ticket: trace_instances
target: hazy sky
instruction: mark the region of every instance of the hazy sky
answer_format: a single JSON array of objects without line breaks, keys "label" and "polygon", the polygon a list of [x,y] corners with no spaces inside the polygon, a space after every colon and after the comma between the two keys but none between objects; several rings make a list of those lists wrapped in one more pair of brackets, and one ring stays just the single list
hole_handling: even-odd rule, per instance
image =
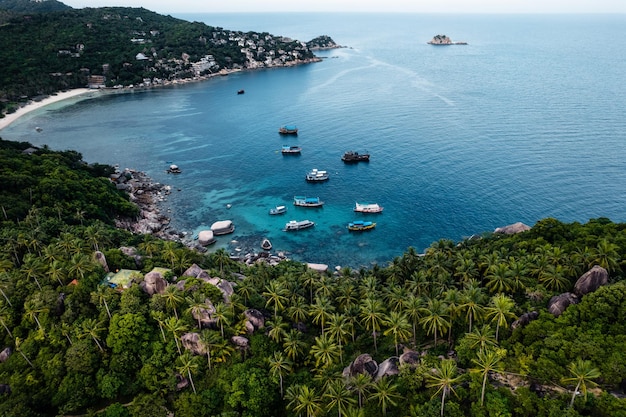
[{"label": "hazy sky", "polygon": [[430,13],[434,12],[453,13],[626,13],[626,0],[447,0],[439,1],[398,0],[232,0],[90,0],[60,0],[73,8],[114,6],[141,7],[163,14],[189,13],[254,12],[308,12],[313,11],[324,12],[417,12]]}]

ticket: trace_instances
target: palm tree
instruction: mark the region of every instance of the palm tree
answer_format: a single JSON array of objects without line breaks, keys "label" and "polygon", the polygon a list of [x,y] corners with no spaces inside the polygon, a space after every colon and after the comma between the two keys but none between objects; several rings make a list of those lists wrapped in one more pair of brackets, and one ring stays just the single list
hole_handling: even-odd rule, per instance
[{"label": "palm tree", "polygon": [[272,339],[279,344],[286,334],[286,330],[289,326],[287,322],[284,321],[282,316],[278,316],[275,320],[266,322],[266,327],[269,327],[268,336]]},{"label": "palm tree", "polygon": [[161,297],[165,300],[165,305],[168,310],[173,310],[175,314],[175,318],[177,319],[179,318],[177,312],[177,307],[182,304],[185,300],[180,290],[174,285],[167,285]]},{"label": "palm tree", "polygon": [[201,320],[203,315],[205,311],[210,311],[211,307],[207,301],[206,297],[201,293],[195,293],[193,297],[185,297],[186,302],[188,306],[187,311],[192,317],[196,318],[199,330],[203,329]]},{"label": "palm tree", "polygon": [[91,295],[92,300],[95,300],[98,305],[104,305],[109,319],[111,319],[111,313],[106,299],[113,295],[112,294],[110,287],[101,285],[97,287],[96,291],[92,292]]},{"label": "palm tree", "polygon": [[[12,304],[9,299],[6,292],[8,292],[11,287],[12,289],[13,283],[11,277],[7,271],[12,267],[12,263],[7,260],[0,260],[0,264],[2,264],[0,267],[0,292],[10,307]],[[4,264],[10,264],[6,266],[6,270]]]},{"label": "palm tree", "polygon": [[207,359],[209,370],[211,370],[211,350],[215,348],[218,344],[224,340],[220,338],[219,334],[212,330],[202,330],[200,333],[200,340],[203,345],[204,350],[206,351]]},{"label": "palm tree", "polygon": [[397,406],[396,400],[401,398],[400,394],[397,392],[398,386],[392,382],[390,378],[382,378],[373,384],[373,392],[371,396],[372,399],[377,399],[384,416],[389,405]]},{"label": "palm tree", "polygon": [[490,266],[487,271],[485,278],[487,281],[485,286],[493,293],[510,293],[513,287],[513,283],[510,277],[510,272],[507,263],[503,262],[499,262]]},{"label": "palm tree", "polygon": [[550,264],[540,273],[538,281],[543,284],[547,289],[552,291],[561,292],[565,291],[570,284],[570,282],[567,277],[567,273],[562,265],[554,265]]},{"label": "palm tree", "polygon": [[273,377],[277,377],[279,378],[281,398],[283,398],[283,374],[291,372],[292,368],[293,362],[287,358],[285,358],[282,352],[274,352],[273,357],[267,359],[269,364],[270,369],[270,373]]},{"label": "palm tree", "polygon": [[95,265],[90,257],[82,253],[75,253],[71,258],[69,262],[69,266],[68,271],[71,276],[83,278],[87,274],[94,270]]},{"label": "palm tree", "polygon": [[308,306],[304,297],[297,295],[292,297],[291,304],[287,309],[287,313],[290,319],[295,323],[304,322],[308,316],[308,312],[307,310]]},{"label": "palm tree", "polygon": [[34,321],[39,329],[43,331],[43,328],[38,318],[38,314],[46,312],[49,310],[45,307],[44,307],[39,299],[34,299],[30,299],[24,303],[24,309],[26,317],[31,321]]},{"label": "palm tree", "polygon": [[94,319],[85,319],[82,323],[80,336],[85,337],[87,336],[92,338],[102,353],[104,350],[99,341],[100,337],[100,333],[105,330],[103,323],[99,322]]},{"label": "palm tree", "polygon": [[158,323],[162,336],[164,343],[166,340],[165,334],[163,328],[165,325],[165,313],[164,313],[160,311],[151,311],[150,313],[152,318]]},{"label": "palm tree", "polygon": [[412,328],[413,346],[417,345],[416,344],[416,335],[417,325],[422,317],[422,313],[424,306],[424,302],[422,298],[414,295],[410,294],[404,306],[404,312],[411,323]]},{"label": "palm tree", "polygon": [[34,366],[30,360],[28,358],[21,349],[22,339],[18,337],[16,337],[14,341],[15,345],[15,350],[19,352],[21,355],[27,362],[33,369],[34,367]]},{"label": "palm tree", "polygon": [[322,335],[315,338],[315,343],[311,348],[310,353],[315,359],[315,366],[319,367],[321,363],[323,368],[329,367],[336,362],[337,358],[339,355],[339,350],[338,345],[331,340],[328,335]]},{"label": "palm tree", "polygon": [[288,292],[283,286],[281,282],[276,280],[272,280],[266,287],[266,291],[264,291],[262,295],[267,298],[266,307],[273,305],[274,309],[274,318],[275,320],[278,314],[278,310],[284,310],[284,305],[288,300],[287,296]]},{"label": "palm tree", "polygon": [[482,350],[492,348],[497,346],[497,341],[495,337],[495,333],[490,325],[486,324],[479,328],[475,328],[471,333],[466,333],[465,338],[469,344],[469,348],[472,349]]},{"label": "palm tree", "polygon": [[63,281],[66,277],[65,268],[63,264],[60,260],[55,260],[48,264],[48,268],[46,273],[50,279],[57,281],[62,288],[64,286]]},{"label": "palm tree", "polygon": [[322,336],[324,332],[326,320],[328,320],[332,312],[334,312],[335,308],[327,297],[323,296],[315,296],[315,302],[310,307],[309,315],[312,316],[313,323],[321,325]]},{"label": "palm tree", "polygon": [[322,409],[319,396],[315,393],[315,388],[310,388],[305,385],[296,385],[291,387],[287,390],[289,399],[291,399],[287,407],[299,414],[304,411],[307,417],[314,417],[322,411]]},{"label": "palm tree", "polygon": [[348,334],[350,334],[349,329],[349,324],[346,316],[337,313],[333,313],[330,317],[328,324],[327,333],[331,339],[338,343],[339,347],[340,362],[343,363],[342,346],[346,342]]},{"label": "palm tree", "polygon": [[229,255],[224,248],[221,248],[216,251],[211,257],[215,263],[217,263],[219,267],[220,274],[223,278],[224,274],[224,265],[228,264],[230,261],[230,257]]},{"label": "palm tree", "polygon": [[384,319],[384,309],[381,301],[370,297],[364,299],[360,307],[361,311],[361,318],[366,329],[371,332],[374,342],[375,350],[377,353],[377,343],[376,334],[380,329],[380,327]]},{"label": "palm tree", "polygon": [[592,365],[591,361],[587,360],[582,360],[580,358],[568,365],[568,369],[573,376],[569,378],[565,378],[561,381],[565,383],[571,383],[575,382],[576,384],[569,406],[573,408],[574,401],[576,396],[579,392],[579,388],[584,395],[585,401],[587,396],[587,384],[593,387],[597,384],[590,380],[601,377],[600,371]]},{"label": "palm tree", "polygon": [[498,341],[499,331],[500,327],[508,325],[508,319],[516,317],[512,311],[515,306],[515,303],[513,299],[503,294],[499,294],[492,297],[489,305],[487,308],[487,318],[491,318],[492,322],[496,322],[496,341]]},{"label": "palm tree", "polygon": [[211,314],[216,320],[217,324],[220,326],[220,330],[222,338],[224,338],[224,325],[229,325],[231,321],[230,318],[228,306],[222,302],[218,302],[215,306],[215,311]]},{"label": "palm tree", "polygon": [[194,394],[196,394],[196,391],[192,376],[192,374],[198,370],[198,365],[195,357],[189,351],[185,351],[182,355],[177,358],[177,371],[182,375],[187,374],[193,390]]},{"label": "palm tree", "polygon": [[484,309],[483,305],[485,298],[481,288],[477,286],[470,285],[462,291],[462,300],[461,309],[465,311],[469,326],[469,332],[472,332],[473,320],[482,318],[484,314]]},{"label": "palm tree", "polygon": [[370,375],[366,373],[358,373],[358,374],[350,378],[349,383],[350,387],[357,393],[358,397],[358,405],[361,409],[363,405],[363,397],[368,394],[373,387],[373,382]]},{"label": "palm tree", "polygon": [[451,360],[442,359],[441,363],[434,368],[434,372],[427,375],[428,382],[427,383],[427,387],[432,388],[437,388],[437,390],[433,396],[434,397],[441,393],[442,398],[441,403],[441,417],[443,417],[445,401],[446,397],[450,392],[456,394],[454,390],[454,385],[459,383],[462,379],[462,376],[457,376],[457,368],[455,362]]},{"label": "palm tree", "polygon": [[616,244],[609,242],[606,238],[599,241],[593,253],[592,258],[592,262],[599,265],[604,268],[610,273],[615,271],[619,269],[620,256],[618,251],[620,247]]},{"label": "palm tree", "polygon": [[181,354],[181,351],[178,339],[182,333],[182,332],[186,331],[187,327],[182,320],[175,317],[169,317],[164,324],[166,329],[173,334],[178,353]]},{"label": "palm tree", "polygon": [[291,329],[284,337],[283,342],[283,348],[289,359],[296,361],[299,356],[304,352],[304,348],[306,347],[306,343],[302,339],[302,334],[295,329]]},{"label": "palm tree", "polygon": [[470,369],[470,372],[479,373],[482,377],[481,402],[480,401],[481,407],[484,403],[484,397],[488,375],[492,372],[499,372],[498,364],[504,355],[503,350],[489,350],[491,349],[483,350],[482,349],[478,351],[476,359],[472,359],[472,362],[478,367]]},{"label": "palm tree", "polygon": [[39,258],[32,254],[29,253],[24,256],[22,265],[20,269],[26,276],[26,277],[35,281],[40,291],[42,288],[37,277],[41,277],[43,275],[45,266],[44,265]]},{"label": "palm tree", "polygon": [[438,298],[431,298],[426,300],[426,305],[423,310],[423,316],[420,321],[428,335],[433,334],[434,336],[434,345],[437,346],[437,336],[447,330],[450,325],[447,304]]},{"label": "palm tree", "polygon": [[336,407],[338,413],[338,417],[341,417],[346,412],[348,407],[355,404],[356,400],[350,396],[350,392],[342,379],[334,379],[328,384],[323,395],[324,398],[328,399],[327,407],[329,411]]},{"label": "palm tree", "polygon": [[411,328],[407,318],[404,314],[397,311],[392,311],[384,318],[384,325],[388,328],[382,333],[386,336],[392,334],[394,338],[394,344],[396,352],[396,356],[399,356],[399,351],[398,346],[400,342],[403,342],[410,338],[411,334],[410,328]]},{"label": "palm tree", "polygon": [[177,256],[176,251],[178,245],[175,241],[168,240],[163,243],[161,252],[161,256],[164,260],[168,262],[170,267],[174,268],[176,261]]},{"label": "palm tree", "polygon": [[13,335],[11,331],[7,325],[7,322],[10,318],[12,311],[12,310],[2,303],[1,305],[0,303],[0,322],[11,338],[13,338]]}]

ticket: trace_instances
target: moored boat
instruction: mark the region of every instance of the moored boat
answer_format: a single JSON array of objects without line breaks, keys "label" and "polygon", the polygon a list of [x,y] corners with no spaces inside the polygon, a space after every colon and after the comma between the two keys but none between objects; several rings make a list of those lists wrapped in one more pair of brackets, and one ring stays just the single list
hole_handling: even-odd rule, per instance
[{"label": "moored boat", "polygon": [[329,175],[327,171],[324,171],[313,168],[311,171],[306,174],[305,178],[307,181],[314,182],[325,181],[329,179]]},{"label": "moored boat", "polygon": [[315,223],[309,220],[302,220],[300,221],[292,220],[287,223],[286,224],[284,230],[287,231],[293,231],[305,229],[311,227],[315,225]]},{"label": "moored boat", "polygon": [[270,215],[277,215],[286,213],[287,209],[286,206],[282,205],[281,205],[270,209],[269,212]]},{"label": "moored boat", "polygon": [[319,207],[323,206],[324,202],[319,199],[321,198],[317,197],[310,197],[298,196],[294,196],[294,200],[293,204],[296,206],[305,207]]},{"label": "moored boat", "polygon": [[281,150],[282,154],[300,154],[302,149],[301,147],[297,146],[292,146],[284,145]]},{"label": "moored boat", "polygon": [[240,95],[245,93],[245,90],[243,89],[241,89],[237,91],[237,94]]},{"label": "moored boat", "polygon": [[224,220],[222,221],[218,221],[212,224],[211,229],[211,230],[215,236],[220,235],[228,234],[234,232],[235,228],[235,227],[231,220]]},{"label": "moored boat", "polygon": [[383,207],[382,207],[375,203],[369,203],[361,204],[357,202],[356,202],[354,210],[355,212],[368,213],[379,213],[383,211]]},{"label": "moored boat", "polygon": [[282,134],[288,134],[297,135],[298,132],[298,128],[294,125],[284,125],[279,128],[279,133]]},{"label": "moored boat", "polygon": [[344,154],[341,158],[344,162],[348,163],[359,162],[369,162],[370,154],[368,153],[360,154],[357,152],[352,151],[348,151],[344,153]]},{"label": "moored boat", "polygon": [[367,221],[363,221],[357,220],[359,221],[354,221],[349,223],[347,227],[348,227],[348,230],[353,231],[363,231],[370,230],[376,227],[376,223],[375,222]]},{"label": "moored boat", "polygon": [[262,240],[261,247],[262,249],[266,250],[270,250],[272,249],[272,245],[269,239],[265,238]]}]

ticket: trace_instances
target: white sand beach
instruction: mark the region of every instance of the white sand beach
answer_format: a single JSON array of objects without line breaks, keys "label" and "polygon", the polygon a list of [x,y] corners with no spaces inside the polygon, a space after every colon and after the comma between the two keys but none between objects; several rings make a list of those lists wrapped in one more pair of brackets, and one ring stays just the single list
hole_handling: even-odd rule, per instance
[{"label": "white sand beach", "polygon": [[9,114],[6,114],[4,118],[0,118],[0,131],[22,116],[32,111],[48,105],[57,102],[89,93],[96,93],[100,90],[96,90],[85,88],[81,88],[77,89],[74,89],[63,92],[59,92],[54,95],[49,96],[39,101],[30,101],[25,105],[13,113]]}]

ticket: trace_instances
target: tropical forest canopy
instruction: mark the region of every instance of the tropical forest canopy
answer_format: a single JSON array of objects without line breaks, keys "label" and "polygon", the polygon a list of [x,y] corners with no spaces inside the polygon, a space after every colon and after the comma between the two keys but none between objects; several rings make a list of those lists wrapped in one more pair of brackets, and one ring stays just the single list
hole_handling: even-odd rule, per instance
[{"label": "tropical forest canopy", "polygon": [[[78,152],[31,148],[31,144],[0,141],[0,206],[0,364],[0,416],[55,416],[59,415],[154,416],[362,416],[625,416],[624,394],[626,369],[626,285],[623,278],[626,249],[626,226],[600,217],[583,224],[544,219],[525,232],[513,235],[490,234],[463,242],[437,241],[421,255],[410,248],[387,264],[357,271],[346,268],[336,274],[314,272],[298,262],[286,261],[273,268],[261,262],[250,267],[232,260],[224,250],[204,254],[172,242],[113,228],[115,218],[136,216],[136,207],[108,180],[112,167],[85,164]],[[546,310],[551,297],[572,291],[579,277],[596,265],[606,271],[609,283],[587,294],[555,316]],[[107,284],[105,266],[111,271],[134,270],[126,289]],[[149,292],[146,275],[157,267],[163,272],[163,287]],[[514,328],[510,325],[525,313],[534,312],[534,320]],[[97,253],[105,256],[106,265],[93,256]],[[195,268],[201,275],[184,276]],[[232,283],[233,294],[222,290]]]}]

